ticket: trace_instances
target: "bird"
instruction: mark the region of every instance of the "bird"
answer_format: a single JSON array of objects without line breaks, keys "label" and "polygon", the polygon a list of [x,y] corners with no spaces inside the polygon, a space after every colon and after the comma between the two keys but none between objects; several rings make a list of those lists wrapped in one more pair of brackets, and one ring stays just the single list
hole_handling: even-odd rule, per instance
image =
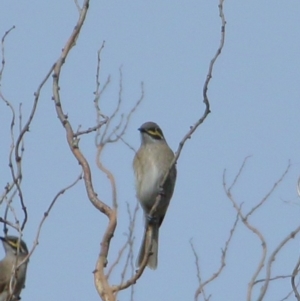
[{"label": "bird", "polygon": [[[133,166],[135,177],[135,186],[137,198],[143,210],[145,218],[145,230],[138,257],[135,266],[140,267],[149,245],[149,240],[147,237],[147,229],[149,224],[151,224],[153,233],[150,241],[152,244],[147,264],[148,268],[156,270],[158,262],[158,249],[159,229],[163,221],[171,199],[172,197],[176,181],[177,172],[175,163],[171,166],[175,157],[174,153],[168,145],[161,129],[155,122],[146,122],[139,128],[141,139],[141,145],[134,157]],[[156,197],[160,195],[161,198],[155,212],[151,218],[149,215],[151,210],[156,201]],[[163,186],[161,187],[162,182],[167,172],[169,173]]]},{"label": "bird", "polygon": [[[25,285],[26,273],[28,262],[30,260],[26,259],[25,261],[14,274],[14,268],[18,266],[28,255],[28,250],[25,242],[18,237],[14,236],[6,236],[4,237],[0,237],[5,251],[5,256],[0,262],[0,301],[15,301],[20,299],[20,294]],[[11,280],[14,275],[14,279],[12,282]]]}]

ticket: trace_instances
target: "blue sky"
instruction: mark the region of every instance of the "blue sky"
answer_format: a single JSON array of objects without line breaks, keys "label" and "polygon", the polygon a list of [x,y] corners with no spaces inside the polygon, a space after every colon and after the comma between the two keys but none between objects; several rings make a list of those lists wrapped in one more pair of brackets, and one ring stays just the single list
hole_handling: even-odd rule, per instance
[{"label": "blue sky", "polygon": [[[224,10],[227,23],[225,47],[216,64],[208,93],[212,112],[185,146],[178,163],[178,177],[174,196],[160,232],[159,268],[154,272],[147,269],[135,287],[135,300],[191,300],[197,287],[196,269],[189,241],[192,238],[199,256],[202,276],[205,281],[220,265],[220,254],[235,218],[235,212],[222,187],[222,174],[226,167],[229,183],[233,179],[246,156],[251,156],[233,192],[236,201],[247,211],[261,200],[284,171],[290,159],[291,165],[289,173],[265,205],[250,220],[266,237],[269,255],[282,239],[299,225],[299,199],[295,188],[300,172],[300,142],[298,138],[300,103],[300,62],[299,21],[300,5],[298,1],[235,1],[224,2]],[[137,129],[143,122],[152,120],[160,125],[170,146],[176,151],[179,142],[188,129],[203,114],[202,89],[209,63],[219,44],[220,36],[220,20],[218,14],[218,1],[154,1],[149,2],[133,1],[120,2],[92,1],[87,18],[76,46],[71,52],[63,68],[60,85],[63,107],[75,129],[81,124],[85,128],[94,125],[96,119],[93,103],[97,57],[97,51],[105,39],[106,43],[102,54],[101,77],[102,83],[111,74],[111,83],[101,98],[102,111],[109,116],[118,101],[119,67],[123,69],[123,96],[122,111],[127,113],[140,96],[140,82],[145,84],[145,99],[131,119],[124,139],[137,150],[140,140]],[[99,300],[93,282],[93,271],[99,250],[99,245],[107,220],[90,203],[85,193],[84,185],[81,181],[77,186],[63,195],[56,204],[42,230],[39,245],[31,259],[26,287],[22,294],[22,300]],[[73,1],[33,1],[28,2],[4,1],[0,3],[0,35],[15,24],[16,28],[6,39],[6,66],[1,85],[1,91],[16,108],[22,101],[24,120],[28,115],[33,102],[33,94],[49,69],[58,57],[77,20],[78,13]],[[23,235],[30,248],[44,211],[58,191],[75,180],[81,169],[67,147],[64,131],[57,118],[52,100],[52,84],[50,80],[42,91],[36,115],[25,140],[25,152],[23,164],[23,190],[30,218]],[[222,275],[207,288],[207,294],[212,294],[213,300],[246,300],[247,285],[254,272],[261,254],[260,241],[239,222],[228,252],[227,265]],[[110,263],[122,244],[128,223],[126,201],[135,206],[134,178],[131,164],[134,154],[126,145],[120,143],[106,147],[102,160],[116,177],[120,207],[118,227],[111,246]],[[111,197],[108,180],[96,167],[94,134],[81,137],[80,147],[91,165],[95,190],[109,204]],[[10,110],[1,102],[0,109],[2,147],[0,152],[1,188],[10,180],[8,157],[10,146]],[[299,237],[295,238],[282,251],[274,263],[273,276],[290,274],[299,255]],[[291,288],[289,280],[279,280],[272,283],[264,300],[280,300]],[[143,230],[143,217],[140,209],[137,223],[135,254],[138,250]],[[129,291],[119,294],[119,300],[129,299]],[[260,292],[258,285],[252,299]],[[113,279],[118,282],[118,271]],[[16,200],[16,210],[21,214]]]}]

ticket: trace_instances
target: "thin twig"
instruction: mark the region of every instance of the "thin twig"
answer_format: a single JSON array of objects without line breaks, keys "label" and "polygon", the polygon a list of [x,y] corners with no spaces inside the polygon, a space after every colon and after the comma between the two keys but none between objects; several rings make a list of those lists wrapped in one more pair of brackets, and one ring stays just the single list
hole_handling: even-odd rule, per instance
[{"label": "thin twig", "polygon": [[[15,224],[7,220],[2,218],[1,216],[0,219],[0,223],[3,223],[8,225],[13,228],[17,231],[19,232],[20,230],[20,226],[19,228],[18,224]],[[7,232],[4,231],[5,235]]]},{"label": "thin twig", "polygon": [[[109,169],[105,167],[100,158],[103,150],[106,145],[110,143],[114,143],[121,139],[125,133],[131,117],[144,98],[144,94],[143,83],[141,85],[141,95],[133,107],[127,115],[125,124],[124,124],[120,133],[116,134],[116,132],[121,128],[121,123],[106,137],[107,132],[109,125],[112,120],[116,115],[119,110],[120,105],[122,101],[122,72],[120,69],[120,82],[119,99],[117,107],[107,121],[103,134],[101,135],[100,142],[96,145],[97,149],[96,162],[99,169],[104,173],[105,173],[109,180],[111,185],[112,197],[112,201],[113,207],[116,211],[118,207],[117,198],[117,189],[115,179],[112,173]],[[117,138],[111,138],[114,133]],[[98,138],[101,132],[97,132]],[[97,137],[95,140],[97,144]],[[98,85],[96,89],[99,89]]]},{"label": "thin twig", "polygon": [[141,83],[141,95],[140,97],[132,108],[129,112],[126,117],[126,121],[120,133],[117,133],[118,128],[117,128],[111,133],[116,135],[116,138],[113,139],[111,138],[112,134],[109,138],[111,144],[111,142],[116,142],[123,137],[126,131],[129,124],[129,122],[133,113],[134,113],[144,99],[144,85],[142,81]]},{"label": "thin twig", "polygon": [[[39,243],[39,239],[42,228],[45,221],[49,215],[56,202],[60,196],[73,187],[82,179],[82,174],[80,174],[73,183],[72,183],[59,191],[55,196],[51,202],[48,208],[44,213],[43,217],[40,222],[38,227],[36,236],[32,247],[28,255],[24,260],[25,261],[30,258]],[[22,263],[19,265],[20,266]]]},{"label": "thin twig", "polygon": [[1,52],[2,60],[0,72],[0,82],[2,81],[2,77],[5,66],[5,40],[6,38],[13,29],[15,29],[15,26],[12,26],[10,29],[5,32],[1,40]]},{"label": "thin twig", "polygon": [[[236,185],[237,181],[240,177],[242,172],[243,171],[248,160],[251,156],[248,156],[244,158],[242,165],[241,165],[239,170],[234,179],[232,183],[228,189],[230,192],[232,188]],[[226,169],[225,170],[226,172]]]},{"label": "thin twig", "polygon": [[[191,247],[195,260],[195,264],[197,273],[196,273],[198,281],[199,287],[202,286],[202,280],[200,270],[199,257],[195,249],[195,247],[191,238],[190,243]],[[204,301],[206,298],[206,294],[204,286],[202,289],[202,294],[204,298]],[[196,295],[195,296],[195,300],[197,300],[200,293]]]},{"label": "thin twig", "polygon": [[[291,295],[293,294],[293,290],[291,290],[286,296],[279,300],[280,301],[284,301],[288,300]],[[299,286],[299,283],[298,284]]]},{"label": "thin twig", "polygon": [[[136,205],[133,212],[132,216],[129,204],[128,202],[127,205],[127,210],[129,218],[130,223],[129,224],[127,244],[128,248],[127,256],[123,269],[121,273],[121,279],[120,284],[124,283],[126,274],[129,267],[130,265],[131,269],[131,277],[135,276],[134,275],[134,267],[133,260],[134,254],[133,254],[134,234],[135,225],[137,214],[139,207],[138,203],[136,201]],[[131,288],[131,298],[133,298],[133,291]],[[117,297],[118,292],[116,292],[115,296]],[[130,287],[133,288],[133,286]]]},{"label": "thin twig", "polygon": [[80,131],[78,130],[75,134],[74,132],[74,137],[76,138],[80,136],[81,135],[88,134],[92,132],[94,132],[98,130],[104,125],[107,123],[108,119],[108,117],[105,118],[105,119],[95,126],[91,127],[86,130]]},{"label": "thin twig", "polygon": [[[268,280],[271,281],[282,279],[290,278],[293,276],[291,275],[279,275],[277,276],[272,277]],[[265,277],[264,279],[259,279],[254,282],[254,286],[255,285],[259,283],[264,282],[266,281]]]},{"label": "thin twig", "polygon": [[236,218],[230,232],[228,239],[226,240],[224,249],[222,249],[221,262],[221,263],[217,271],[209,278],[201,284],[198,288],[195,293],[195,301],[198,300],[199,295],[202,293],[205,286],[217,278],[221,273],[225,267],[226,265],[226,258],[228,249],[234,233],[238,223],[240,215],[237,212]]},{"label": "thin twig", "polygon": [[[288,294],[278,301],[284,301],[288,299],[289,299],[289,298],[294,292],[293,288]],[[300,279],[298,279],[298,281],[296,285],[296,288],[298,288],[300,283]]]},{"label": "thin twig", "polygon": [[291,165],[291,163],[289,162],[287,167],[283,174],[281,176],[273,185],[273,186],[257,205],[256,205],[245,215],[245,219],[247,219],[251,214],[265,203],[269,198],[274,191],[283,180],[287,174],[290,169]]},{"label": "thin twig", "polygon": [[78,2],[78,0],[74,0],[74,2],[78,11],[79,15],[81,12],[81,8]]},{"label": "thin twig", "polygon": [[300,297],[299,293],[297,289],[297,285],[295,283],[295,278],[297,275],[299,271],[300,261],[300,256],[293,270],[292,276],[291,278],[291,282],[292,286],[295,296],[296,297],[298,301],[300,301]]}]

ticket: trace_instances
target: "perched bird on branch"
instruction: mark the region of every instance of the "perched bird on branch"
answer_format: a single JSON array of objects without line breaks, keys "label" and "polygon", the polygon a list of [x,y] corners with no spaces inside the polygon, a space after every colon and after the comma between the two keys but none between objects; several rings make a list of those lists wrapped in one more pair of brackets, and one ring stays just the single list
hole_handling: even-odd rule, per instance
[{"label": "perched bird on branch", "polygon": [[[145,122],[139,129],[141,136],[141,145],[134,158],[133,165],[135,176],[136,195],[143,209],[145,217],[145,232],[136,265],[140,266],[145,256],[145,252],[149,249],[149,244],[151,244],[150,256],[147,263],[148,267],[155,269],[157,268],[158,254],[158,248],[159,228],[162,223],[171,199],[173,193],[176,180],[176,168],[175,164],[171,167],[175,155],[168,145],[161,129],[155,122]],[[156,209],[150,217],[151,210],[158,199],[158,203]],[[152,235],[148,237],[149,226],[152,227]],[[165,177],[164,184],[162,182]]]},{"label": "perched bird on branch", "polygon": [[25,259],[28,254],[28,250],[26,245],[24,241],[15,236],[7,236],[5,237],[0,237],[0,241],[1,240],[6,253],[4,258],[0,262],[0,301],[15,301],[20,299],[20,294],[25,284],[27,266],[28,264],[28,259],[17,268],[20,263]]}]

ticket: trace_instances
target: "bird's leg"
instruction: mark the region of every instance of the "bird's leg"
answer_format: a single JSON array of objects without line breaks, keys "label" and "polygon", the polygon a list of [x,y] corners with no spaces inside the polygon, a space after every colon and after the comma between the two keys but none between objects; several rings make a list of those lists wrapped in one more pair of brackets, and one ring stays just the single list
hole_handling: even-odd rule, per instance
[{"label": "bird's leg", "polygon": [[152,216],[150,214],[146,214],[146,219],[147,217],[148,224],[153,224],[151,225],[156,224],[157,224],[159,220],[158,217]]},{"label": "bird's leg", "polygon": [[156,200],[151,209],[145,214],[146,220],[147,218],[147,223],[151,225],[159,224],[161,223],[160,218],[157,217],[155,213],[157,210],[157,206],[158,208],[162,198],[165,197],[165,192],[164,188],[160,185],[158,189],[158,194],[156,198]]},{"label": "bird's leg", "polygon": [[160,185],[159,188],[158,196],[159,194],[162,198],[163,197],[165,196],[165,192],[163,187]]},{"label": "bird's leg", "polygon": [[[154,216],[156,211],[159,206],[160,203],[162,198],[165,197],[165,193],[164,189],[160,184],[159,188],[158,193],[156,200],[156,201],[148,214],[146,214],[146,216],[148,223],[153,225],[154,224],[158,224],[160,223],[160,219],[156,216]],[[153,207],[155,207],[154,209],[153,211]],[[152,216],[151,214],[152,211]]]}]

